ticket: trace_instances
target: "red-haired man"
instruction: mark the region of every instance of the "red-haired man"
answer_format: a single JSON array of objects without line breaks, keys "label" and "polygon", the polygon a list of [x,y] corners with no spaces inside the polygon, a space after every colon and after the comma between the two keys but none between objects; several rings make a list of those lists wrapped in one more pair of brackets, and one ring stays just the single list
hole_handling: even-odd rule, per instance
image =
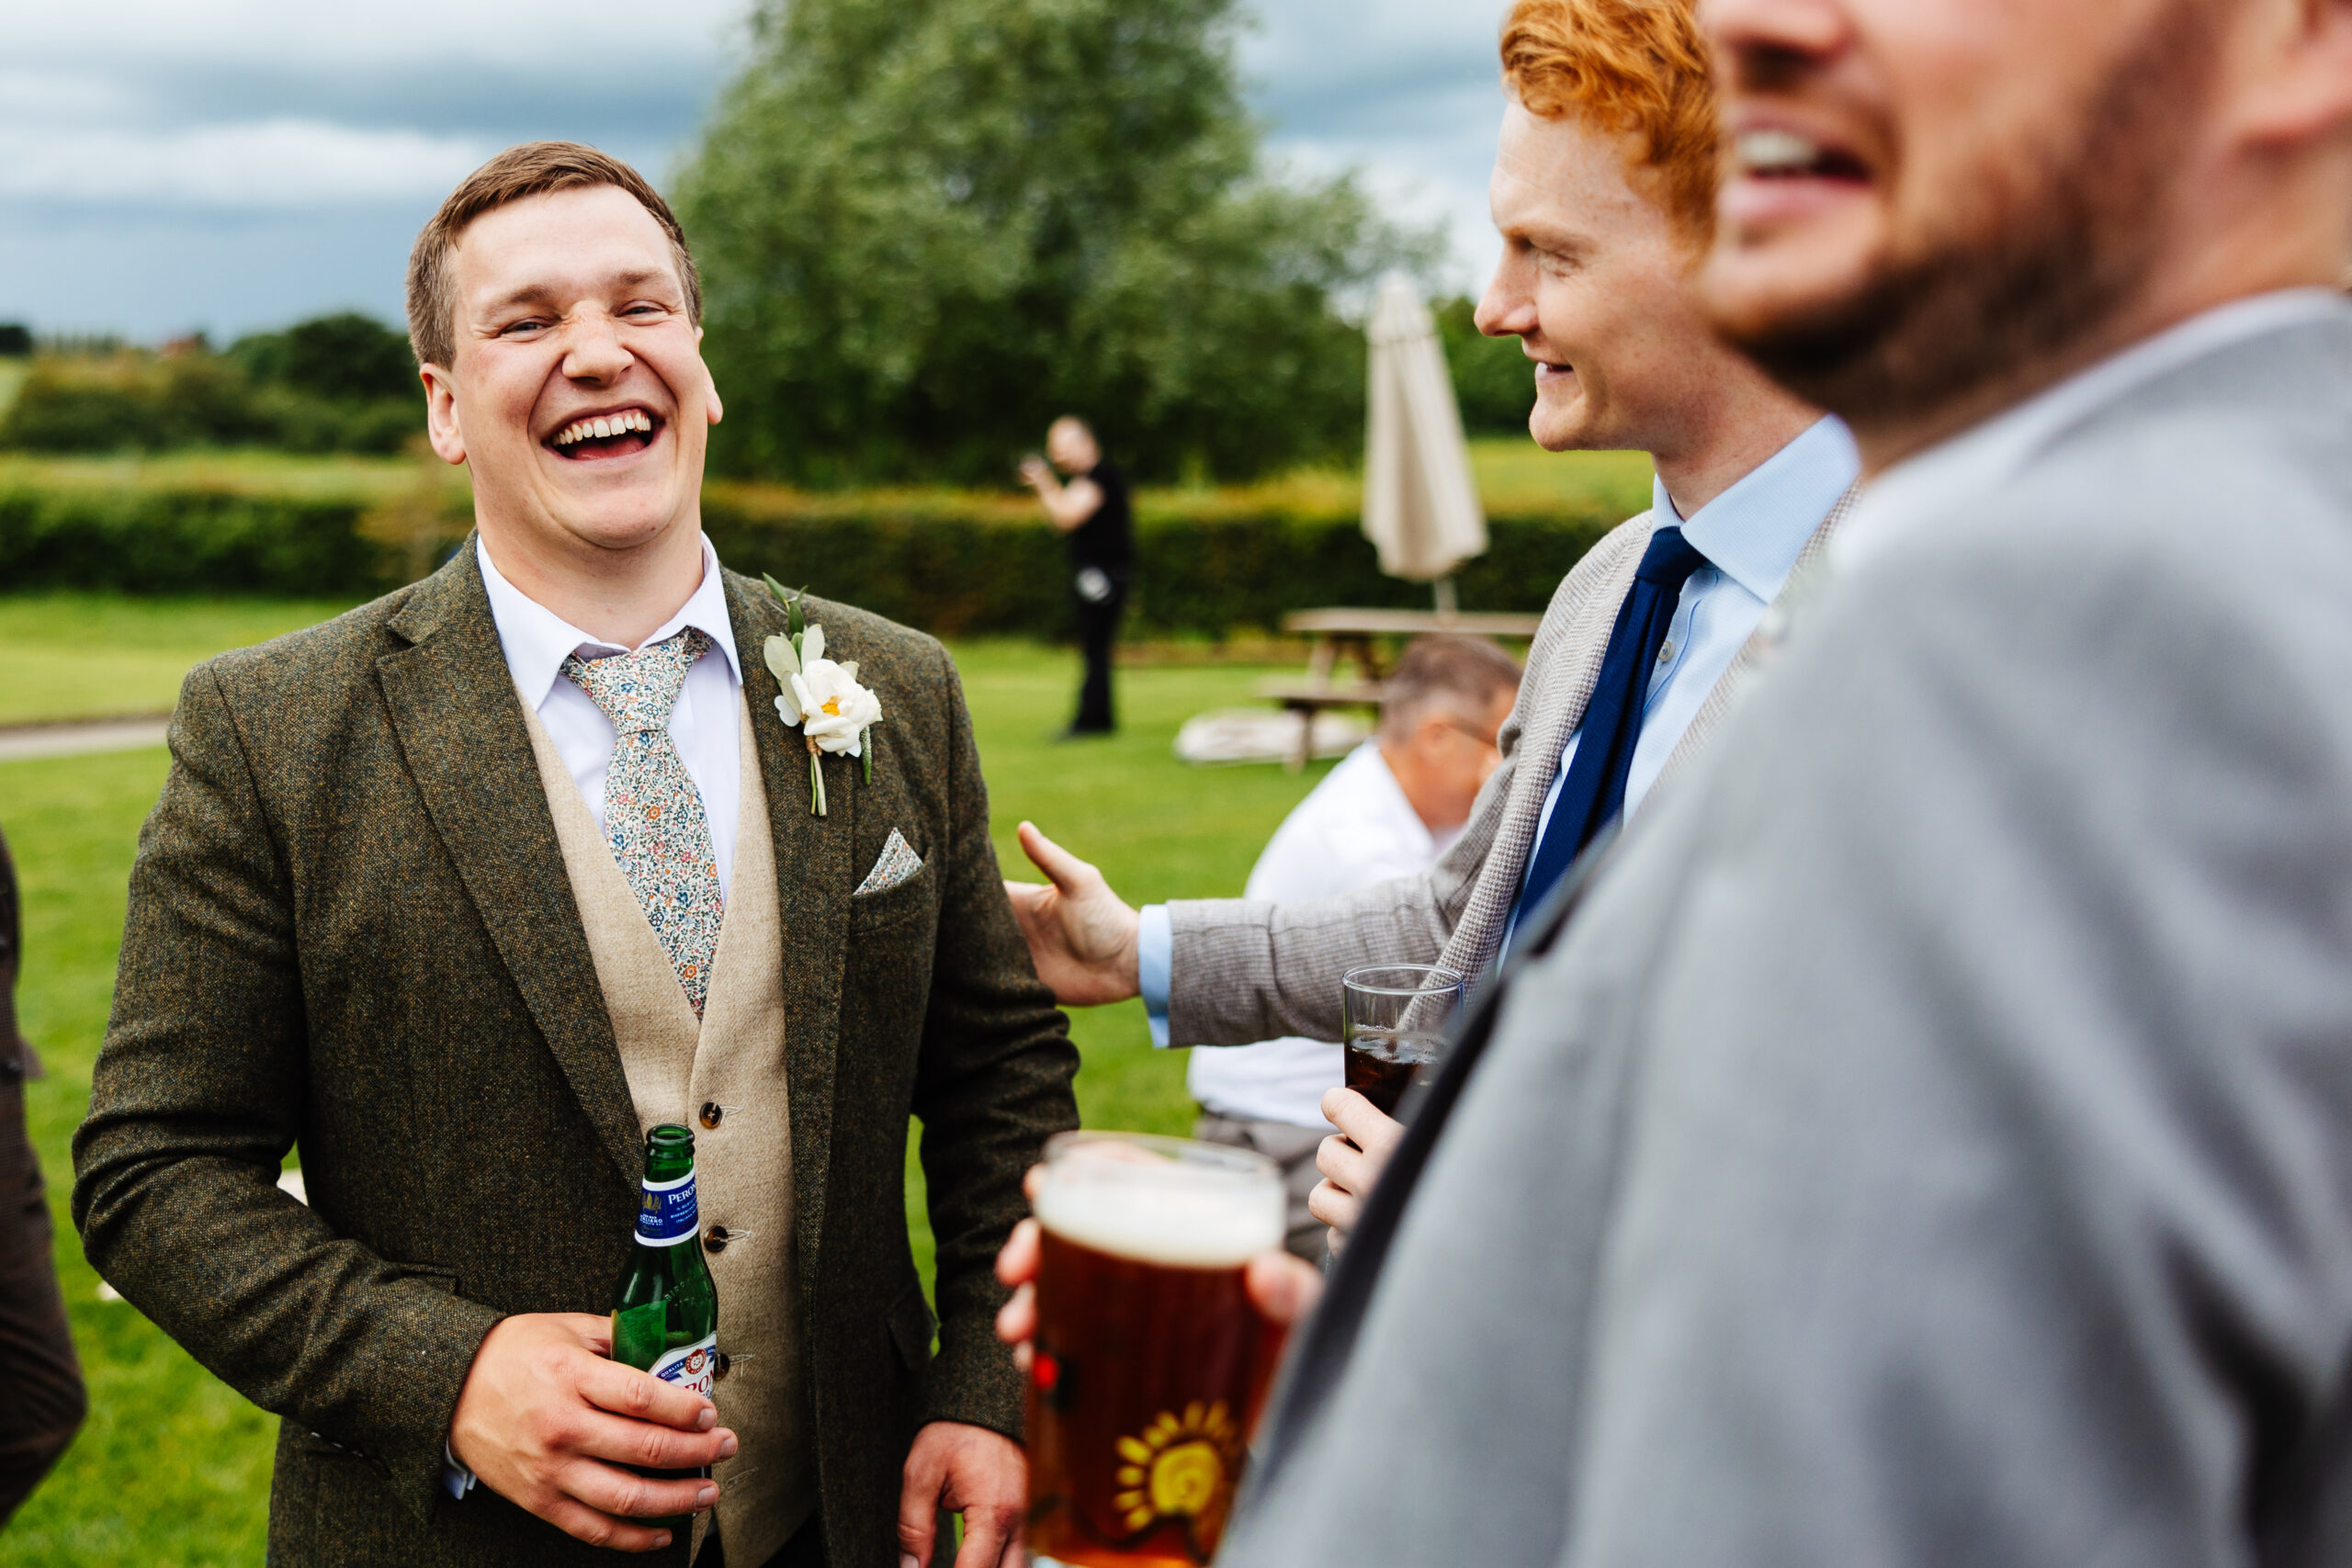
[{"label": "red-haired man", "polygon": [[[1583,847],[1701,747],[1757,659],[1758,626],[1804,555],[1824,543],[1858,470],[1852,442],[1840,423],[1777,387],[1713,335],[1690,288],[1713,234],[1717,143],[1715,93],[1691,6],[1684,0],[1518,0],[1500,38],[1507,103],[1490,195],[1505,253],[1478,311],[1485,333],[1521,337],[1535,372],[1532,434],[1545,449],[1641,449],[1655,457],[1654,507],[1607,536],[1561,582],[1534,643],[1517,708],[1499,737],[1504,757],[1465,831],[1434,870],[1359,894],[1298,905],[1201,899],[1131,909],[1093,869],[1024,824],[1023,846],[1053,884],[1012,888],[1038,968],[1066,1006],[1145,997],[1161,1043],[1230,1046],[1287,1034],[1338,1040],[1342,973],[1362,964],[1436,962],[1473,978],[1486,974]],[[1324,1111],[1343,1133],[1325,1140],[1315,1212],[1343,1231],[1400,1129],[1336,1079]]]}]

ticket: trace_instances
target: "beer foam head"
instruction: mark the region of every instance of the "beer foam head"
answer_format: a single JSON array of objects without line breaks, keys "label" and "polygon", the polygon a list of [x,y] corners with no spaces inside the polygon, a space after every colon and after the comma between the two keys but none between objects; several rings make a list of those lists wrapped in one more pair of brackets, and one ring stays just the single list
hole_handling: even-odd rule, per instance
[{"label": "beer foam head", "polygon": [[1034,1208],[1041,1224],[1064,1239],[1107,1254],[1174,1268],[1237,1268],[1252,1255],[1282,1246],[1284,1229],[1284,1195],[1276,1171],[1218,1168],[1159,1158],[1140,1162],[1081,1150],[1049,1162]]}]

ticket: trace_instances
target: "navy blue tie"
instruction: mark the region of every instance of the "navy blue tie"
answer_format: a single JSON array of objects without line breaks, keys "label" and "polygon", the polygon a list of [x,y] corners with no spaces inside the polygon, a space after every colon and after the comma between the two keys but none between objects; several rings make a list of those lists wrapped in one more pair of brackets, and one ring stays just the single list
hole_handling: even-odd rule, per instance
[{"label": "navy blue tie", "polygon": [[1532,856],[1515,920],[1536,908],[1594,835],[1622,812],[1651,677],[1686,581],[1708,562],[1676,526],[1662,526],[1654,532],[1617,619],[1582,722],[1578,744],[1555,808]]}]

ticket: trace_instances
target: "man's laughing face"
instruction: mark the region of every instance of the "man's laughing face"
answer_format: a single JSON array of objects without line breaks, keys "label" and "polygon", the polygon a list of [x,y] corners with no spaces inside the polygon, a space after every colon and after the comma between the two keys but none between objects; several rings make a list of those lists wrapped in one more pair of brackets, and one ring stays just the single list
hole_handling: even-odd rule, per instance
[{"label": "man's laughing face", "polygon": [[530,538],[535,551],[627,550],[652,543],[678,525],[696,527],[707,430],[721,412],[668,236],[653,216],[624,189],[601,186],[568,189],[516,201],[481,215],[458,235],[450,258],[455,321],[453,366],[426,367],[431,439],[443,458],[470,465],[480,513]]}]

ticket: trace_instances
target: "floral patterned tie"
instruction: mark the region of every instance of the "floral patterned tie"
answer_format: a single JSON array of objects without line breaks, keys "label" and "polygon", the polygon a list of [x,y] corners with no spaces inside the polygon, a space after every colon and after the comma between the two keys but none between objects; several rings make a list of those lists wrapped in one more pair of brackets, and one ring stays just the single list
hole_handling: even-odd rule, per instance
[{"label": "floral patterned tie", "polygon": [[701,796],[666,728],[690,666],[713,645],[708,635],[689,626],[672,637],[629,653],[588,660],[574,653],[564,660],[560,672],[579,686],[612,721],[618,732],[605,787],[605,830],[616,861],[636,895],[697,1018],[703,1013],[722,919],[722,899],[709,827]]}]

